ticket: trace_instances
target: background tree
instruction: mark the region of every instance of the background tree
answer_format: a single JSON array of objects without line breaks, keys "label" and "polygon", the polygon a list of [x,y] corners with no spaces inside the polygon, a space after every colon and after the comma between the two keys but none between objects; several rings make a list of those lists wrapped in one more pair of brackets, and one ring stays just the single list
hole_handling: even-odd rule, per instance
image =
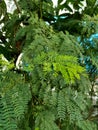
[{"label": "background tree", "polygon": [[[86,1],[87,7],[80,12],[83,0],[79,0],[78,2],[74,0],[68,0],[62,4],[62,0],[58,0],[58,4],[57,7],[53,8],[53,4],[51,0],[50,1],[46,0],[24,0],[26,1],[20,0],[18,2],[14,0],[16,7],[15,11],[12,14],[7,12],[6,4],[4,0],[0,1],[0,22],[2,26],[0,33],[0,51],[1,55],[0,62],[0,117],[0,129],[3,130],[68,130],[72,129],[77,130],[97,130],[98,121],[98,114],[94,114],[91,110],[92,106],[91,101],[89,97],[94,94],[92,84],[97,77],[98,73],[98,64],[97,60],[98,56],[98,43],[97,39],[98,27],[97,12],[98,8],[96,0],[90,1],[92,0]],[[17,60],[19,60],[22,54],[21,63],[17,69]],[[64,14],[59,14],[60,10],[65,10]],[[3,58],[2,60],[3,55],[7,59],[4,63]],[[3,70],[4,64],[7,69]],[[97,107],[97,103],[94,107]],[[71,4],[73,8],[69,5]]]}]

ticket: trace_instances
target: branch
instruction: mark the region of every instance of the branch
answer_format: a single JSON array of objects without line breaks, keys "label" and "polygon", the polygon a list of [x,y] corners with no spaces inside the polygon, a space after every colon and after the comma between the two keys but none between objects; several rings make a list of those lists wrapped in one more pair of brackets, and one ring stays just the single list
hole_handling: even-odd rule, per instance
[{"label": "branch", "polygon": [[17,1],[18,0],[14,0],[14,2],[16,6],[19,13],[21,13],[21,10]]}]

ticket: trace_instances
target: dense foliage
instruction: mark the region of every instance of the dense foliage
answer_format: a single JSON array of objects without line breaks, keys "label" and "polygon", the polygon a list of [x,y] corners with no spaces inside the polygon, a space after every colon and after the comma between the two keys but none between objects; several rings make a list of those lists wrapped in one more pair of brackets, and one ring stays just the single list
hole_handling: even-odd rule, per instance
[{"label": "dense foliage", "polygon": [[[2,26],[0,32],[0,130],[71,130],[69,129],[78,130],[97,130],[98,124],[98,113],[94,115],[94,111],[91,109],[98,109],[98,103],[92,105],[92,96],[96,94],[94,90],[95,80],[98,76],[98,14],[97,16],[98,9],[97,0],[86,0],[87,5],[82,11],[83,0],[68,0],[62,3],[63,0],[58,0],[58,4],[57,7],[53,7],[53,2],[50,0],[18,0],[20,1],[14,0],[16,7],[13,13],[7,12],[7,8],[6,4],[4,0],[0,1],[0,2],[0,23]],[[64,14],[59,14],[60,10],[65,10]],[[69,5],[71,4],[73,8]]]}]

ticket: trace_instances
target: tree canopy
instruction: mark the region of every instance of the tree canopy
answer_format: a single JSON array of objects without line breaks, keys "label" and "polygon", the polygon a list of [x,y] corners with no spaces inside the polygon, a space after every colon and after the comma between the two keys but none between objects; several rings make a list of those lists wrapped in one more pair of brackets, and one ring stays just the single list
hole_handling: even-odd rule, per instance
[{"label": "tree canopy", "polygon": [[[0,130],[71,130],[69,129],[78,130],[97,130],[98,126],[98,101],[93,105],[92,100],[95,95],[98,99],[98,86],[95,91],[96,80],[98,77],[98,9],[98,4],[97,0],[86,0],[86,6],[87,7],[83,8],[83,0],[66,0],[64,3],[63,0],[59,0],[56,7],[53,6],[52,0],[13,0],[16,7],[13,13],[7,11],[7,6],[4,0],[0,0],[0,22],[1,26],[0,33]],[[62,14],[59,12],[63,10]]]}]

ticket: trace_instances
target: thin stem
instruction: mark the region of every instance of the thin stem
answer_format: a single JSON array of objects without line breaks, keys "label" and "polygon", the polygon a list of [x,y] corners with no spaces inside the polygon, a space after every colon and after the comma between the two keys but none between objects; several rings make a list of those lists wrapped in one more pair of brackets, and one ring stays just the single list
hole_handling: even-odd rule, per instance
[{"label": "thin stem", "polygon": [[21,13],[21,10],[17,1],[18,0],[14,0],[14,2],[16,6],[19,13]]},{"label": "thin stem", "polygon": [[40,3],[40,18],[42,18],[42,8],[43,0],[41,0]]}]

